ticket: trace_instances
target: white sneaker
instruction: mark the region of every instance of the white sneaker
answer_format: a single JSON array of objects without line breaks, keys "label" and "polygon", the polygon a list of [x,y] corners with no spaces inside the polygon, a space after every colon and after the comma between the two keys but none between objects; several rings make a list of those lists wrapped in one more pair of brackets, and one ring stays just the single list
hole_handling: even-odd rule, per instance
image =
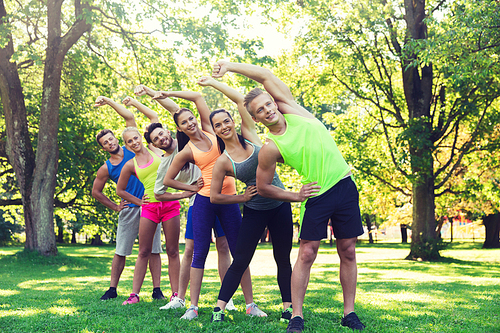
[{"label": "white sneaker", "polygon": [[180,298],[176,296],[174,297],[173,297],[171,301],[165,305],[161,307],[160,306],[160,310],[174,309],[179,308],[185,307],[185,301]]},{"label": "white sneaker", "polygon": [[261,310],[260,310],[256,304],[252,302],[246,309],[246,314],[250,316],[265,317],[267,317],[267,314]]},{"label": "white sneaker", "polygon": [[192,320],[198,317],[198,307],[193,305],[191,305],[186,311],[185,313],[180,319]]},{"label": "white sneaker", "polygon": [[225,309],[229,311],[233,311],[237,310],[233,302],[232,298],[231,298],[226,305]]}]

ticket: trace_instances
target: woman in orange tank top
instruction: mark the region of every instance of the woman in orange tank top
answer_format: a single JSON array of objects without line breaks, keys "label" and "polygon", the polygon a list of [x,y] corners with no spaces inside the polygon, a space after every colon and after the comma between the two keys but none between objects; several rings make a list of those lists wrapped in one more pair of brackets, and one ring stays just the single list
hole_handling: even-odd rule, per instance
[{"label": "woman in orange tank top", "polygon": [[[236,241],[241,223],[241,212],[238,204],[223,205],[210,203],[210,186],[213,167],[220,154],[216,138],[209,120],[210,111],[204,99],[200,93],[184,91],[159,92],[152,98],[157,99],[169,97],[178,97],[194,102],[200,115],[201,123],[201,129],[194,114],[188,108],[183,108],[174,114],[174,120],[177,126],[177,136],[179,152],[174,159],[164,179],[164,184],[173,188],[198,192],[193,206],[192,217],[194,244],[194,250],[191,268],[191,283],[190,287],[191,305],[181,318],[190,320],[198,317],[198,301],[203,277],[205,261],[209,251],[211,236],[211,231],[214,225],[216,216],[218,217],[226,235],[231,253],[235,249]],[[202,171],[203,183],[201,187],[197,185],[188,185],[175,180],[176,175],[188,163],[195,163]],[[253,302],[253,298],[250,273],[248,268],[242,278],[241,284],[246,303],[249,304]],[[230,195],[236,194],[234,178],[225,178],[222,193]]]}]

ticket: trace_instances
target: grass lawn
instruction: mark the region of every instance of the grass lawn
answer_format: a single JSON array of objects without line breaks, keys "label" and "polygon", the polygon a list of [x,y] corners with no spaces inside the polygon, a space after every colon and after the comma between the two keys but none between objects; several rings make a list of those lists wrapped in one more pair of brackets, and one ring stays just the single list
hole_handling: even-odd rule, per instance
[{"label": "grass lawn", "polygon": [[[167,301],[153,301],[151,297],[152,283],[148,272],[141,294],[141,303],[129,306],[121,306],[132,287],[133,267],[137,253],[137,248],[128,260],[118,288],[119,298],[101,302],[99,298],[109,286],[110,265],[114,250],[114,246],[59,246],[60,257],[44,258],[23,252],[21,247],[0,247],[0,328],[4,332],[285,332],[286,325],[279,322],[281,308],[270,246],[265,244],[259,246],[252,269],[255,302],[270,316],[266,318],[249,318],[244,313],[244,301],[240,290],[234,297],[238,312],[226,312],[226,322],[214,325],[210,323],[210,317],[220,286],[215,268],[206,270],[200,303],[200,317],[190,322],[178,320],[185,310],[158,310]],[[390,243],[359,244],[357,248],[358,266],[358,283],[356,311],[367,328],[364,332],[500,332],[500,249],[483,250],[478,243],[455,243],[441,253],[446,258],[441,262],[417,262],[402,260],[409,252],[409,245]],[[306,332],[350,332],[339,325],[342,311],[342,295],[338,277],[338,259],[335,248],[323,245],[313,268],[304,308]],[[166,255],[163,255],[162,287],[166,296],[169,291],[167,278]],[[297,248],[293,248],[292,265],[295,261]]]}]

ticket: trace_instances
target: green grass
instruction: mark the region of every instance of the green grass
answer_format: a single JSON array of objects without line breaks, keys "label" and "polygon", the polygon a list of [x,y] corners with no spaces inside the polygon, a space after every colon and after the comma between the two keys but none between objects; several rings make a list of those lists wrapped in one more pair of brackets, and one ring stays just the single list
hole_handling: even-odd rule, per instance
[{"label": "green grass", "polygon": [[[224,323],[214,325],[210,324],[210,314],[218,293],[219,283],[216,270],[206,270],[200,303],[200,318],[190,322],[178,320],[185,310],[161,311],[157,309],[166,301],[152,301],[151,296],[152,287],[148,272],[142,291],[141,303],[131,306],[121,306],[132,286],[133,267],[138,250],[129,258],[119,285],[119,298],[104,302],[98,299],[109,286],[110,263],[115,249],[111,246],[59,246],[60,256],[53,258],[43,258],[34,254],[23,252],[21,247],[0,247],[0,327],[6,332],[285,332],[286,325],[279,323],[281,304],[274,276],[253,276],[255,302],[270,315],[266,318],[249,318],[243,314],[244,301],[240,291],[234,296],[239,312],[229,312]],[[356,310],[361,319],[367,326],[366,332],[500,332],[500,249],[483,250],[478,243],[455,243],[441,253],[446,257],[442,262],[417,262],[402,260],[409,252],[409,245],[392,243],[366,244],[358,244],[358,284]],[[338,261],[335,249],[326,245],[321,247],[319,263],[314,265],[305,302],[306,332],[351,332],[339,326],[342,307],[342,293],[338,278]],[[167,291],[167,271],[164,263],[162,274],[164,278],[162,285]],[[260,245],[258,251],[269,250],[269,245]]]}]

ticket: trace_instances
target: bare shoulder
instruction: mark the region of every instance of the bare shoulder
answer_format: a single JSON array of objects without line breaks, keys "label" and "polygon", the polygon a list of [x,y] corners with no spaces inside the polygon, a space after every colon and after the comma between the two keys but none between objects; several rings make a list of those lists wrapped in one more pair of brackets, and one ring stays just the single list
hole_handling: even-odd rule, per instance
[{"label": "bare shoulder", "polygon": [[292,100],[293,101],[283,102],[277,102],[278,110],[283,114],[292,114],[300,116],[311,119],[312,119],[316,118],[309,111]]},{"label": "bare shoulder", "polygon": [[264,143],[259,152],[258,159],[259,157],[259,164],[263,163],[264,165],[271,164],[278,162],[280,162],[282,159],[281,153],[276,145],[272,140],[268,139],[266,139],[265,143]]}]

